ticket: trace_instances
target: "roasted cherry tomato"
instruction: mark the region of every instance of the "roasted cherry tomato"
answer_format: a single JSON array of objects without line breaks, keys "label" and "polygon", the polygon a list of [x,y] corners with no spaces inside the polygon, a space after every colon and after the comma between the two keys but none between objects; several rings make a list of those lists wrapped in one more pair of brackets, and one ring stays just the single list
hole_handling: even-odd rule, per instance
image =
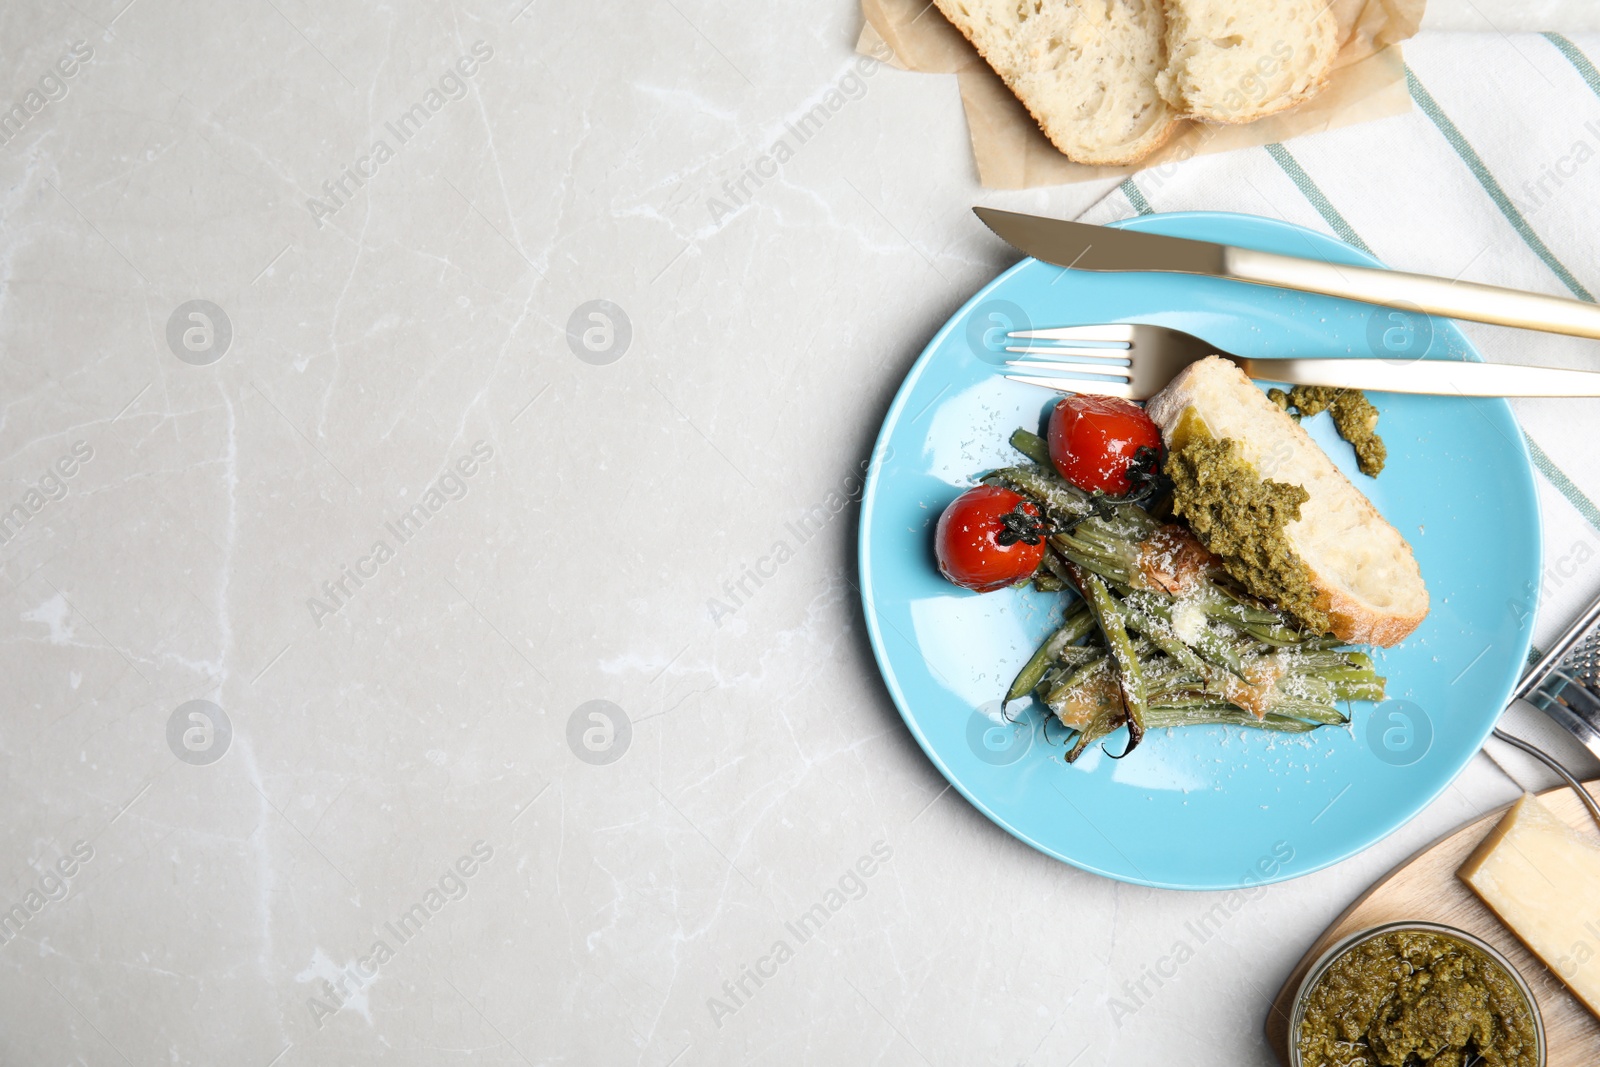
[{"label": "roasted cherry tomato", "polygon": [[1140,448],[1149,448],[1158,454],[1162,443],[1159,429],[1140,407],[1122,399],[1089,395],[1075,395],[1061,399],[1052,411],[1048,428],[1048,447],[1052,462],[1064,479],[1087,491],[1099,490],[1110,496],[1124,496],[1133,488],[1127,475]]},{"label": "roasted cherry tomato", "polygon": [[941,573],[955,584],[984,593],[1025,580],[1036,571],[1045,552],[1045,529],[1038,507],[1010,489],[980,485],[962,494],[946,508],[939,520],[936,533],[936,554]]}]

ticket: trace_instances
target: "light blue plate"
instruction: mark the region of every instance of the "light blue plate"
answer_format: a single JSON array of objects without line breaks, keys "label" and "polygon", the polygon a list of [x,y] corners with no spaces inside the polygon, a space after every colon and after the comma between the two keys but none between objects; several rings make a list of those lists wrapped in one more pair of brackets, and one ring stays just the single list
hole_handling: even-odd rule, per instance
[{"label": "light blue plate", "polygon": [[[858,552],[868,634],[889,690],[914,736],[939,770],[979,810],[1022,841],[1075,866],[1132,883],[1190,890],[1235,888],[1300,876],[1351,856],[1397,829],[1443,791],[1485,740],[1526,660],[1540,569],[1541,540],[1535,488],[1524,439],[1505,402],[1375,394],[1389,465],[1377,481],[1357,473],[1352,454],[1321,414],[1304,425],[1413,547],[1432,598],[1432,613],[1403,645],[1377,653],[1390,698],[1381,705],[1353,704],[1353,724],[1287,737],[1225,726],[1153,731],[1129,759],[1118,762],[1097,747],[1066,766],[1058,725],[1044,736],[1042,707],[1014,705],[1017,727],[997,719],[999,695],[1060,616],[1063,597],[1013,589],[979,596],[945,583],[933,565],[933,527],[944,506],[987,470],[1020,460],[1005,441],[1015,426],[1037,427],[1054,396],[1000,377],[1006,329],[1127,321],[1167,324],[1249,357],[1336,355],[1480,359],[1453,324],[1347,301],[1185,275],[1069,272],[1026,258],[980,291],[939,331],[907,376],[887,415],[863,500]],[[1341,242],[1284,222],[1219,212],[1142,216],[1125,227],[1353,264],[1382,264]],[[1107,746],[1120,753],[1126,735],[1118,732]]]}]

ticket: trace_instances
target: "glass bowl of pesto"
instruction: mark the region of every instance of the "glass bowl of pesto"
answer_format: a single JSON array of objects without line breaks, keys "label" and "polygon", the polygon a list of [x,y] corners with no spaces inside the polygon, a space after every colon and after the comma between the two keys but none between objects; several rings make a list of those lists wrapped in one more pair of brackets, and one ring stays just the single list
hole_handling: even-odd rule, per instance
[{"label": "glass bowl of pesto", "polygon": [[1415,921],[1384,924],[1349,936],[1330,947],[1308,971],[1297,992],[1289,1035],[1291,1067],[1412,1067],[1463,1067],[1480,1064],[1496,1067],[1546,1067],[1544,1026],[1531,990],[1507,959],[1486,942],[1464,931],[1437,923]]}]

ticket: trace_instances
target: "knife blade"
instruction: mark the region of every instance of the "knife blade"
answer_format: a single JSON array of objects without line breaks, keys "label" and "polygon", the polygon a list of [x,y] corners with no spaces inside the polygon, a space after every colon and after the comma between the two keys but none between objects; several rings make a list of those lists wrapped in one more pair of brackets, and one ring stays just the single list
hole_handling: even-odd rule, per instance
[{"label": "knife blade", "polygon": [[1401,307],[1460,319],[1600,339],[1600,306],[1583,301],[1413,273],[1333,263],[1196,240],[1065,221],[975,206],[974,213],[999,237],[1029,256],[1063,268],[1111,272],[1134,271],[1173,272],[1208,276],[1356,300],[1382,306]]}]

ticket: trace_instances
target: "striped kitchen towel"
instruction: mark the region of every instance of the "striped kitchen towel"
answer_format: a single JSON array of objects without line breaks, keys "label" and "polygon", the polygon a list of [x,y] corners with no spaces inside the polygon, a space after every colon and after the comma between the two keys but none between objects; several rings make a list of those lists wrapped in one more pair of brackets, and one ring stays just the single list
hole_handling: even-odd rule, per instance
[{"label": "striped kitchen towel", "polygon": [[[1424,33],[1406,44],[1408,88],[1416,107],[1409,114],[1248,150],[1196,158],[1139,172],[1085,212],[1082,221],[1100,223],[1138,213],[1207,209],[1275,216],[1333,234],[1394,267],[1595,301],[1600,289],[1600,35]],[[1535,645],[1550,640],[1600,591],[1600,400],[1512,400],[1538,472],[1545,527],[1545,564],[1536,617]],[[1465,323],[1461,326],[1487,360],[1600,369],[1600,342]],[[1513,731],[1540,741],[1592,777],[1600,765],[1529,708],[1507,720]],[[1543,781],[1520,759],[1492,741],[1489,754],[1523,783]]]}]

